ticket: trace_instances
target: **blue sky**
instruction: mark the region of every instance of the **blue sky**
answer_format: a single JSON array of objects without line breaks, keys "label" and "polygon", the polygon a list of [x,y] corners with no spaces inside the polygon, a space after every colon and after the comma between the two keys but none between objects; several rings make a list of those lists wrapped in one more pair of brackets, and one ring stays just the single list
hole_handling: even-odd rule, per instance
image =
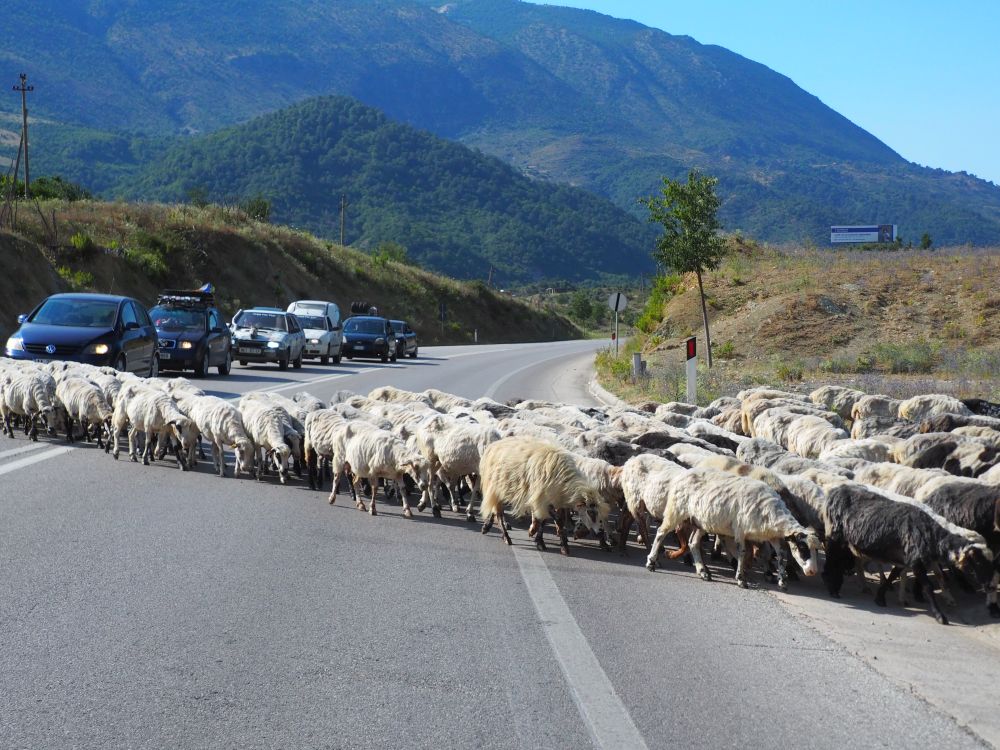
[{"label": "blue sky", "polygon": [[551,4],[585,8],[621,18],[630,18],[677,35],[689,35],[701,43],[720,45],[778,71],[875,136],[909,160],[932,167],[971,173],[1000,185],[1000,0],[865,0],[623,0],[550,0]]}]

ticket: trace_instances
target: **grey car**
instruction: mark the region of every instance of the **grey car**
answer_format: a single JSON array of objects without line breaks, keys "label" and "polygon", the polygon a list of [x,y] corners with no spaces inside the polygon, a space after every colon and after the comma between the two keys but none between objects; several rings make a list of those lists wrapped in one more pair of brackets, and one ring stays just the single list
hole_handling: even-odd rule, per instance
[{"label": "grey car", "polygon": [[231,326],[233,355],[243,367],[249,363],[277,363],[281,370],[286,370],[290,364],[296,368],[301,368],[306,342],[302,327],[295,315],[276,308],[252,308],[245,310],[241,310],[234,316]]}]

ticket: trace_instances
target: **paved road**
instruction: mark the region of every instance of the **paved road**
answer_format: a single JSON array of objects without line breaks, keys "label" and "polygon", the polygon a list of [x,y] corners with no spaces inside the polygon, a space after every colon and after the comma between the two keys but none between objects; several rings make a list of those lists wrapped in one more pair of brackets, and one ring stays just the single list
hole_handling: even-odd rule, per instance
[{"label": "paved road", "polygon": [[[92,448],[29,447],[23,439],[0,444],[0,747],[122,747],[441,748],[588,747],[967,747],[979,744],[951,720],[892,684],[834,643],[803,624],[763,590],[738,591],[724,570],[708,585],[677,564],[650,575],[636,552],[625,560],[582,543],[571,558],[536,552],[518,528],[513,551],[453,514],[404,520],[395,506],[383,505],[378,519],[358,512],[345,498],[332,507],[306,488],[213,477],[206,468],[182,474],[172,466],[119,463]],[[298,372],[237,368],[231,378],[207,381],[222,396],[262,387],[291,393],[304,387],[322,398],[341,388],[362,392],[386,383],[417,390],[433,386],[466,396],[535,397],[589,402],[585,386],[595,342],[517,346],[428,348],[414,364],[307,367]]]}]

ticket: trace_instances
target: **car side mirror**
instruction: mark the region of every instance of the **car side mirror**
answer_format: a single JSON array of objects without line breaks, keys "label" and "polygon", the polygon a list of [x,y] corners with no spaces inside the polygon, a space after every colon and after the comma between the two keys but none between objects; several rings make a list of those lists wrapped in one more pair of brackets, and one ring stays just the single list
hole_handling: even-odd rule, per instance
[{"label": "car side mirror", "polygon": [[17,316],[17,320],[18,324],[22,324],[26,322],[27,322],[28,316],[27,314],[21,314]]},{"label": "car side mirror", "polygon": [[211,333],[216,334],[221,334],[226,333],[226,329],[225,329],[221,327],[216,327],[211,329]]},{"label": "car side mirror", "polygon": [[134,321],[130,321],[125,323],[124,328],[125,331],[130,331],[139,329],[140,327],[139,323]]}]

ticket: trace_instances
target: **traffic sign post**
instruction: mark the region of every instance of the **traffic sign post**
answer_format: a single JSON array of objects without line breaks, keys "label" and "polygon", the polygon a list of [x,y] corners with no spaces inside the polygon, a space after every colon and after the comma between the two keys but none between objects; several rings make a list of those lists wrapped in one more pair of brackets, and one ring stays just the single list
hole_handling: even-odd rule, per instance
[{"label": "traffic sign post", "polygon": [[617,357],[619,350],[619,340],[618,331],[619,313],[625,310],[627,305],[627,298],[620,292],[610,294],[608,301],[609,308],[614,311],[615,315],[614,330],[612,338],[615,342],[615,352]]},{"label": "traffic sign post", "polygon": [[697,352],[696,337],[691,337],[686,340],[686,350],[687,400],[689,404],[697,404],[696,380],[697,372]]}]

